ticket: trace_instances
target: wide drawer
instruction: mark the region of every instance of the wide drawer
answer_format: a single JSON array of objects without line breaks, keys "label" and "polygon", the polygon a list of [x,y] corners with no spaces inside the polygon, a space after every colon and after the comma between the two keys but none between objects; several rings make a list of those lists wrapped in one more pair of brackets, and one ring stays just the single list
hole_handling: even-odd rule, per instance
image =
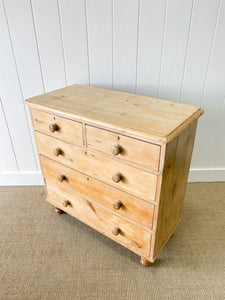
[{"label": "wide drawer", "polygon": [[87,147],[93,148],[119,158],[123,160],[129,161],[146,167],[153,170],[158,171],[159,167],[160,146],[136,139],[115,133],[110,131],[97,128],[92,126],[86,125],[86,133]]},{"label": "wide drawer", "polygon": [[[68,191],[65,191],[62,193],[61,189],[47,184],[48,197],[47,200],[55,206],[65,211],[90,226],[114,240],[130,249],[140,255],[149,256],[150,249],[151,233],[148,232],[133,224],[110,212],[90,201],[80,197]],[[67,204],[67,207],[63,206]]]},{"label": "wide drawer", "polygon": [[57,116],[48,113],[33,109],[30,109],[34,130],[45,133],[49,135],[58,139],[66,141],[72,144],[80,146],[83,144],[82,129],[82,125],[81,123],[64,118]]},{"label": "wide drawer", "polygon": [[48,186],[54,186],[60,189],[63,193],[65,189],[74,192],[87,199],[92,200],[97,203],[132,221],[148,230],[152,229],[153,216],[154,212],[154,205],[139,199],[131,195],[114,188],[82,173],[81,173],[49,159],[41,155],[40,157],[43,173]]},{"label": "wide drawer", "polygon": [[127,165],[111,159],[101,154],[101,153],[88,150],[69,144],[38,132],[35,133],[39,153],[61,163],[73,168],[86,174],[94,177],[115,187],[126,191],[146,200],[155,200],[157,176],[142,170]]}]

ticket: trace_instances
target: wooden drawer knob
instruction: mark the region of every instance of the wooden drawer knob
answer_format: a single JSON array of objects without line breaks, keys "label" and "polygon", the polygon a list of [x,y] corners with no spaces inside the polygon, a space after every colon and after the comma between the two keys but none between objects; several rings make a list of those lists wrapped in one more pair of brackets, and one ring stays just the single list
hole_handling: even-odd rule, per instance
[{"label": "wooden drawer knob", "polygon": [[119,210],[121,208],[122,204],[123,203],[119,200],[117,200],[113,203],[113,207],[115,210]]},{"label": "wooden drawer knob", "polygon": [[112,175],[112,179],[115,183],[119,183],[122,178],[122,175],[118,172]]},{"label": "wooden drawer knob", "polygon": [[55,212],[58,214],[63,214],[64,212],[60,209],[56,207],[55,208]]},{"label": "wooden drawer knob", "polygon": [[112,154],[116,156],[117,155],[122,152],[120,151],[122,150],[120,145],[116,144],[117,145],[112,146],[111,150]]},{"label": "wooden drawer knob", "polygon": [[117,226],[115,226],[112,231],[113,235],[117,236],[117,234],[118,236],[121,231],[121,229]]},{"label": "wooden drawer knob", "polygon": [[49,128],[50,132],[54,133],[54,132],[59,130],[59,126],[55,123],[51,124],[50,123]]},{"label": "wooden drawer knob", "polygon": [[63,202],[63,206],[66,207],[71,206],[71,205],[70,201],[66,200]]},{"label": "wooden drawer knob", "polygon": [[55,148],[53,151],[53,152],[55,156],[60,156],[58,155],[62,154],[62,150],[59,148]]},{"label": "wooden drawer knob", "polygon": [[57,176],[59,177],[57,177],[60,182],[62,182],[66,179],[65,175],[61,174],[59,175]]}]

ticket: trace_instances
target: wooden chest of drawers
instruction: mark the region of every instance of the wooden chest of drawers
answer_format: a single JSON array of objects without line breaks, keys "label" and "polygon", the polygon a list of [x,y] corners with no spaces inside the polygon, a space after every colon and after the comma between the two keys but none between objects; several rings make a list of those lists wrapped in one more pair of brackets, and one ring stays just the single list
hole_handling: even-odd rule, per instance
[{"label": "wooden chest of drawers", "polygon": [[199,107],[114,91],[79,85],[75,85],[36,97],[25,101],[29,105],[47,196],[47,201],[54,205],[58,213],[66,212],[141,256],[141,263],[146,266],[155,260],[159,253],[175,230],[180,220],[197,124],[197,119],[203,112]]}]

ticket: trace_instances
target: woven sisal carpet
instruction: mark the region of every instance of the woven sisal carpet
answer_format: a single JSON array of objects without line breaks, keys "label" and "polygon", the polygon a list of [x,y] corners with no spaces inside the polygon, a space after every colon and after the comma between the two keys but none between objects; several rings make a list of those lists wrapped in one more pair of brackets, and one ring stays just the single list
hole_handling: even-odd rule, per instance
[{"label": "woven sisal carpet", "polygon": [[144,269],[139,263],[139,257],[66,214],[56,215],[52,206],[45,201],[44,187],[14,187],[0,188],[0,296],[0,300],[13,299],[96,299],[100,300],[121,299],[143,300],[148,299],[225,299],[225,182],[223,183],[206,183],[188,184],[184,206],[182,222],[152,267]]}]

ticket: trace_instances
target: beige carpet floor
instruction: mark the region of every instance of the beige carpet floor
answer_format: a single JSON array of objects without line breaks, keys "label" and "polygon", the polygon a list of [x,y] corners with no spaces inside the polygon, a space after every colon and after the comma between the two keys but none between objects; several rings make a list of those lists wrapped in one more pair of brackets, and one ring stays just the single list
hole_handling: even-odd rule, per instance
[{"label": "beige carpet floor", "polygon": [[183,213],[182,221],[175,233],[169,241],[152,267],[144,269],[139,263],[139,257],[66,214],[56,215],[52,206],[45,201],[44,187],[14,187],[0,188],[0,279],[0,299],[97,299],[102,300],[119,299],[211,299],[225,299],[225,182],[223,183],[202,183],[188,184]]}]

